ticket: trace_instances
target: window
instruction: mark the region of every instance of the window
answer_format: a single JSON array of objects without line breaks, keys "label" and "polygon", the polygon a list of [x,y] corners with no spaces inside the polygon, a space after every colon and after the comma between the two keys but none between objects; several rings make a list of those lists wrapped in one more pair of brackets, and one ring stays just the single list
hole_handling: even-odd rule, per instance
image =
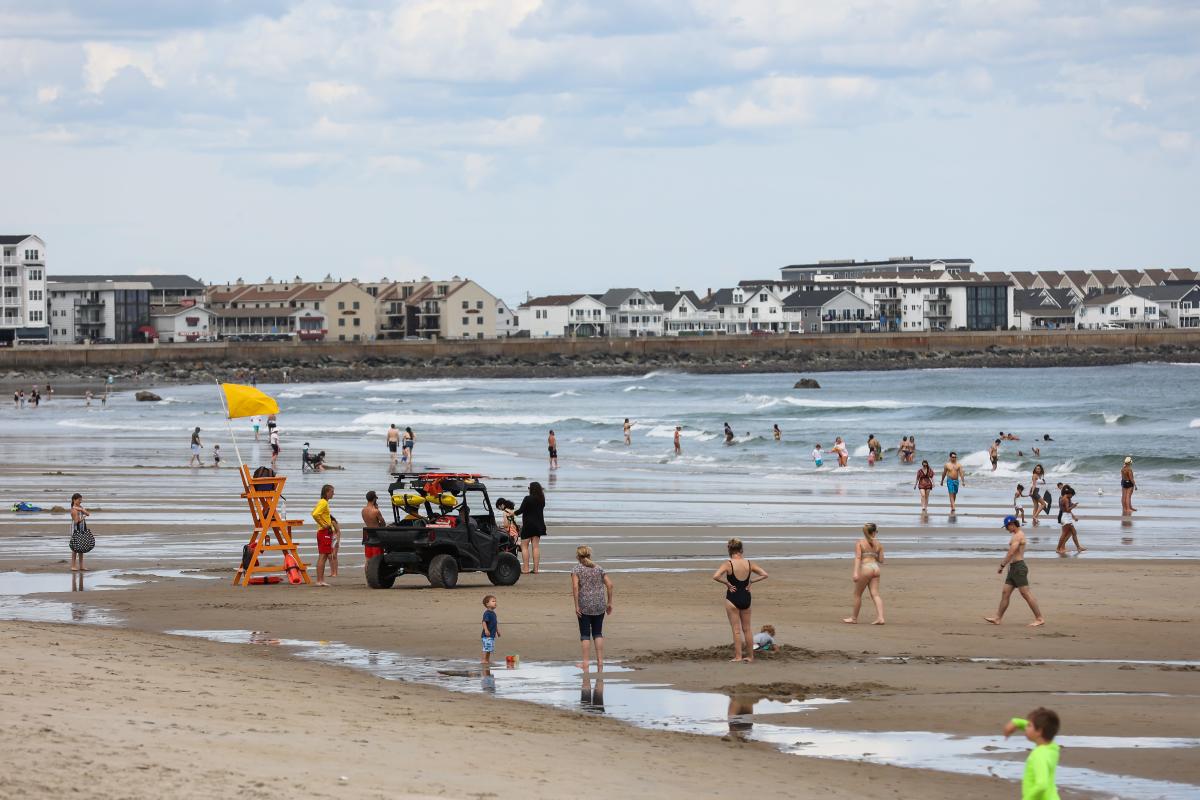
[{"label": "window", "polygon": [[43,274],[41,269],[32,269],[28,271],[28,279],[32,281],[38,281],[42,280]]},{"label": "window", "polygon": [[464,310],[468,309],[469,307],[469,301],[464,300],[461,305]]},{"label": "window", "polygon": [[345,327],[345,318],[338,318],[338,327]]},{"label": "window", "polygon": [[478,301],[476,301],[476,308],[480,310],[482,310],[484,306],[484,304],[482,300]]},{"label": "window", "polygon": [[39,251],[35,249],[32,249],[24,251],[24,260],[30,260],[35,261],[39,260]]},{"label": "window", "polygon": [[319,310],[320,308],[320,303],[318,302],[314,302],[313,305],[313,309],[315,310]]},{"label": "window", "polygon": [[358,301],[353,301],[352,304],[352,309],[355,310],[359,310],[360,308],[360,302]]},{"label": "window", "polygon": [[338,310],[343,310],[345,309],[345,305],[344,301],[339,301],[338,304]]},{"label": "window", "polygon": [[40,290],[29,290],[29,301],[41,301],[43,297],[43,292]]},{"label": "window", "polygon": [[[361,319],[357,317],[353,317],[353,326],[356,327],[361,327]],[[357,335],[355,338],[357,339]]]},{"label": "window", "polygon": [[43,317],[43,312],[39,310],[33,310],[29,312],[29,320],[33,322],[42,321]]},{"label": "window", "polygon": [[463,325],[469,325],[470,319],[469,317],[463,317],[462,316],[461,321]]},{"label": "window", "polygon": [[476,320],[476,324],[481,326],[484,322],[483,316],[479,316],[475,318]]}]

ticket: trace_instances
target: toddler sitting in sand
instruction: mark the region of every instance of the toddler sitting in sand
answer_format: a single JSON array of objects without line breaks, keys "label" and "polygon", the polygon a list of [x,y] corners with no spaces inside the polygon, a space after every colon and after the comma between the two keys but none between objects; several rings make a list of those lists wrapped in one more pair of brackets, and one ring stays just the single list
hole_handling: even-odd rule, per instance
[{"label": "toddler sitting in sand", "polygon": [[513,502],[504,498],[499,498],[495,506],[502,511],[503,518],[501,529],[516,541],[519,536],[519,529],[516,520],[516,507]]},{"label": "toddler sitting in sand", "polygon": [[772,651],[777,649],[774,638],[776,632],[773,625],[763,625],[759,633],[755,634],[753,641],[755,651]]}]

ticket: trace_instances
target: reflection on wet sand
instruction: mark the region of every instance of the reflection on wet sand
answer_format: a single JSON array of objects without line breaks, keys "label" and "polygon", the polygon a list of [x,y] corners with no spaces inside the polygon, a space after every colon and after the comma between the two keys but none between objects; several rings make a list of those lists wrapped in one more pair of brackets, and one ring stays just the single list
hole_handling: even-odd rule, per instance
[{"label": "reflection on wet sand", "polygon": [[593,679],[590,673],[581,673],[580,706],[582,710],[592,713],[605,713],[604,698],[604,679],[601,675]]}]

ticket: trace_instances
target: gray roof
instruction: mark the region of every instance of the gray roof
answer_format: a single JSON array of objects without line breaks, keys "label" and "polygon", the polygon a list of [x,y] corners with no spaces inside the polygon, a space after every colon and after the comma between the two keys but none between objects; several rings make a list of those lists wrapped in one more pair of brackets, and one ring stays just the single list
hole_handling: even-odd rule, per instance
[{"label": "gray roof", "polygon": [[1186,284],[1164,285],[1145,287],[1140,287],[1133,292],[1145,298],[1158,302],[1178,301],[1199,288],[1196,284]]},{"label": "gray roof", "polygon": [[121,282],[133,281],[149,283],[154,290],[176,290],[183,289],[204,291],[205,287],[204,283],[187,275],[179,274],[151,274],[147,275],[125,274],[67,275],[49,274],[46,279],[50,283],[72,283]]},{"label": "gray roof", "polygon": [[800,291],[794,293],[785,299],[783,303],[784,309],[811,308],[820,308],[846,291],[840,288],[835,290],[822,290]]},{"label": "gray roof", "polygon": [[1135,289],[1131,291],[1119,292],[1111,292],[1089,295],[1081,301],[1083,305],[1089,306],[1106,305],[1127,296],[1137,296],[1143,299],[1149,299],[1147,292],[1150,287]]},{"label": "gray roof", "polygon": [[26,239],[30,238],[33,234],[25,234],[21,235],[0,235],[0,245],[7,245],[18,244]]},{"label": "gray roof", "polygon": [[666,309],[674,308],[678,303],[681,298],[686,297],[697,309],[702,303],[694,291],[685,290],[680,292],[672,291],[651,291],[647,293],[657,302]]},{"label": "gray roof", "polygon": [[581,294],[565,294],[563,295],[548,295],[530,299],[521,304],[522,307],[545,306],[567,306],[587,295]]},{"label": "gray roof", "polygon": [[1049,310],[1053,311],[1062,310],[1072,314],[1079,297],[1069,289],[1045,289],[1043,290],[1015,290],[1013,304],[1015,312],[1030,313]]},{"label": "gray roof", "polygon": [[615,308],[634,294],[641,293],[641,290],[634,288],[618,288],[611,289],[601,295],[593,295],[608,308]]}]

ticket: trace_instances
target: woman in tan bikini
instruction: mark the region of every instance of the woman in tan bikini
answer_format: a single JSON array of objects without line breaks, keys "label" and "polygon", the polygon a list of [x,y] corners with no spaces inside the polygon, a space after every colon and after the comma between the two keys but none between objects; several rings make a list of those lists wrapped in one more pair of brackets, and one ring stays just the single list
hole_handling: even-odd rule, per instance
[{"label": "woman in tan bikini", "polygon": [[883,603],[879,590],[881,566],[884,559],[884,548],[876,539],[877,529],[875,523],[868,523],[863,526],[863,539],[856,541],[854,567],[852,578],[855,587],[852,616],[842,619],[844,623],[856,625],[861,606],[863,591],[869,589],[870,595],[876,609],[876,620],[871,624],[880,625],[885,624]]}]

